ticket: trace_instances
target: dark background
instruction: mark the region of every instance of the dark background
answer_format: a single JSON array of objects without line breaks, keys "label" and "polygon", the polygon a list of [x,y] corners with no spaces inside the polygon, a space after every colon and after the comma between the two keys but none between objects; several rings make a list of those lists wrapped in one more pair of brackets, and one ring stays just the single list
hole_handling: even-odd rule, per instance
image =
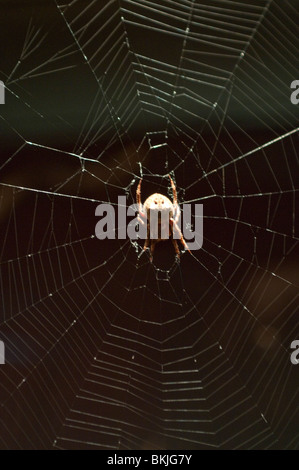
[{"label": "dark background", "polygon": [[[6,345],[6,364],[0,368],[1,448],[184,449],[298,449],[298,370],[290,361],[290,343],[298,337],[298,230],[297,226],[298,150],[298,107],[290,102],[290,83],[298,78],[298,1],[181,1],[148,2],[120,1],[6,1],[1,1],[0,79],[6,84],[6,103],[0,107],[0,250],[1,284],[0,338]],[[204,248],[182,256],[178,265],[170,242],[157,245],[152,266],[145,254],[137,261],[143,243],[135,246],[128,240],[98,240],[94,238],[95,208],[101,202],[117,204],[117,196],[126,195],[128,205],[134,203],[138,180],[143,174],[142,201],[155,191],[170,195],[168,173],[175,179],[180,201],[204,204]]]}]

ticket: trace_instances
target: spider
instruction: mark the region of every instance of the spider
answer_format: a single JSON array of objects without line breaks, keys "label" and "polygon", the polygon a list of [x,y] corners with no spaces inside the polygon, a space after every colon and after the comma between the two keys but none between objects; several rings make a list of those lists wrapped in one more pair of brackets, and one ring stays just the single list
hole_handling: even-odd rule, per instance
[{"label": "spider", "polygon": [[[139,182],[136,193],[136,198],[138,206],[138,210],[139,214],[137,218],[140,223],[144,225],[145,221],[142,219],[147,219],[147,237],[141,254],[149,248],[150,250],[150,260],[152,263],[153,255],[156,243],[166,240],[170,237],[174,247],[177,259],[180,259],[180,252],[177,241],[173,236],[175,230],[179,236],[181,243],[185,249],[191,253],[177,224],[180,216],[180,209],[178,204],[176,187],[170,175],[168,175],[171,183],[173,195],[173,202],[168,198],[162,194],[156,193],[153,194],[147,198],[143,206],[141,202],[141,188],[142,178]],[[152,211],[157,211],[156,213],[158,217],[158,233],[156,238],[151,238],[150,223]],[[165,233],[162,223],[163,219],[163,214],[168,214],[167,220],[169,225],[168,230],[168,236],[163,236],[163,232]]]}]

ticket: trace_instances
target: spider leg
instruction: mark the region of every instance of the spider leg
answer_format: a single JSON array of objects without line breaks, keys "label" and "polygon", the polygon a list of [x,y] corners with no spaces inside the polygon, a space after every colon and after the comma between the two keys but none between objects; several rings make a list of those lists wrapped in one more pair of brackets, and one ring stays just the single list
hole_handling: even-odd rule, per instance
[{"label": "spider leg", "polygon": [[176,224],[179,220],[181,212],[178,203],[177,196],[177,192],[176,187],[170,175],[168,175],[170,179],[171,184],[173,193],[173,198],[174,216],[174,220]]},{"label": "spider leg", "polygon": [[136,196],[137,204],[140,205],[141,205],[141,189],[142,179],[140,179],[136,192]]},{"label": "spider leg", "polygon": [[138,206],[139,212],[142,212],[141,194],[141,189],[142,179],[140,179],[136,192],[136,198]]},{"label": "spider leg", "polygon": [[138,256],[138,259],[142,256],[144,252],[146,252],[149,248],[149,239],[147,238],[144,245],[142,250]]},{"label": "spider leg", "polygon": [[143,225],[145,224],[145,220],[144,222],[141,217],[146,218],[146,217],[143,213],[139,213],[137,217],[137,221]]},{"label": "spider leg", "polygon": [[143,251],[146,251],[148,248],[150,244],[149,229],[149,225],[147,228],[147,236],[143,249]]},{"label": "spider leg", "polygon": [[143,221],[141,217],[145,218],[146,220],[146,216],[143,211],[143,207],[141,201],[141,188],[142,180],[141,178],[136,191],[136,199],[138,207],[139,214],[137,218],[139,223],[140,222],[143,226],[145,222]]},{"label": "spider leg", "polygon": [[172,224],[172,229],[175,229],[177,231],[180,236],[180,240],[185,249],[191,254],[191,252],[189,248],[188,247],[187,243],[186,243],[182,234],[174,219],[171,218],[170,221],[171,226]]},{"label": "spider leg", "polygon": [[173,238],[172,237],[172,241],[176,254],[176,256],[179,260],[180,256],[180,252],[177,241]]},{"label": "spider leg", "polygon": [[[138,260],[143,254],[144,253],[150,249],[150,261],[152,264],[153,259],[153,255],[155,244],[152,240],[150,245],[150,240],[148,239],[147,239],[141,252],[138,257]],[[150,246],[149,248],[149,244]]]},{"label": "spider leg", "polygon": [[173,204],[176,208],[178,206],[177,195],[176,187],[170,175],[168,175],[171,183],[173,195]]},{"label": "spider leg", "polygon": [[177,205],[176,207],[175,205],[175,209],[174,220],[176,224],[178,223],[180,216],[181,213],[179,205]]}]

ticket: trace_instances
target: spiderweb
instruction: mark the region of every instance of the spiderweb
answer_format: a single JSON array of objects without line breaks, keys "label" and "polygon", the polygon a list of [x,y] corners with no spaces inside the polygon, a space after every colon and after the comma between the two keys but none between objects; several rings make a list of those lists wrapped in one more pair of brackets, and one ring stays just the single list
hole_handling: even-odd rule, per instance
[{"label": "spiderweb", "polygon": [[[1,319],[0,338],[5,344],[5,365],[0,367],[1,448],[183,449],[249,449],[298,448],[298,370],[290,361],[290,343],[298,337],[298,230],[296,226],[298,179],[298,108],[290,102],[290,85],[298,71],[298,1],[192,1],[121,0],[24,2],[23,6],[11,0],[3,3],[7,15],[1,17],[2,44],[0,78],[5,84],[6,104],[1,106],[0,216],[1,228]],[[101,202],[117,205],[118,196],[126,196],[128,206],[136,201],[136,187],[142,176],[142,201],[156,191],[171,197],[168,173],[176,181],[179,203],[203,204],[203,248],[183,254],[177,264],[171,242],[157,243],[153,264],[142,251],[142,240],[99,240],[94,236],[96,206]]]}]

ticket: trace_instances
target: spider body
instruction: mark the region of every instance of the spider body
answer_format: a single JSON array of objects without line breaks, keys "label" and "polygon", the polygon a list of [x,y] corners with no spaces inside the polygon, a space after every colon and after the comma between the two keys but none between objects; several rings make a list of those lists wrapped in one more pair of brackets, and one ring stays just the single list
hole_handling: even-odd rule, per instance
[{"label": "spider body", "polygon": [[[176,238],[179,238],[184,248],[190,252],[181,232],[177,224],[180,216],[180,209],[177,200],[177,193],[175,185],[169,174],[171,184],[173,193],[173,202],[167,197],[159,193],[155,193],[147,198],[143,205],[141,202],[141,186],[142,180],[139,182],[136,193],[136,198],[139,212],[138,221],[143,224],[147,223],[147,237],[143,248],[143,252],[150,248],[150,260],[152,263],[154,249],[156,244],[157,243],[171,238],[177,258],[180,258],[180,252]],[[179,235],[174,239],[174,232]],[[150,222],[154,219],[154,223]]]},{"label": "spider body", "polygon": [[[174,212],[173,205],[169,198],[159,193],[155,193],[148,197],[144,203],[143,210],[147,217],[148,225],[150,225],[151,220],[157,220],[157,233],[154,235],[158,238],[154,238],[153,241],[157,242],[168,239],[171,234],[169,223],[170,219],[172,219],[174,214],[172,213]],[[167,224],[167,226],[164,225]]]}]

